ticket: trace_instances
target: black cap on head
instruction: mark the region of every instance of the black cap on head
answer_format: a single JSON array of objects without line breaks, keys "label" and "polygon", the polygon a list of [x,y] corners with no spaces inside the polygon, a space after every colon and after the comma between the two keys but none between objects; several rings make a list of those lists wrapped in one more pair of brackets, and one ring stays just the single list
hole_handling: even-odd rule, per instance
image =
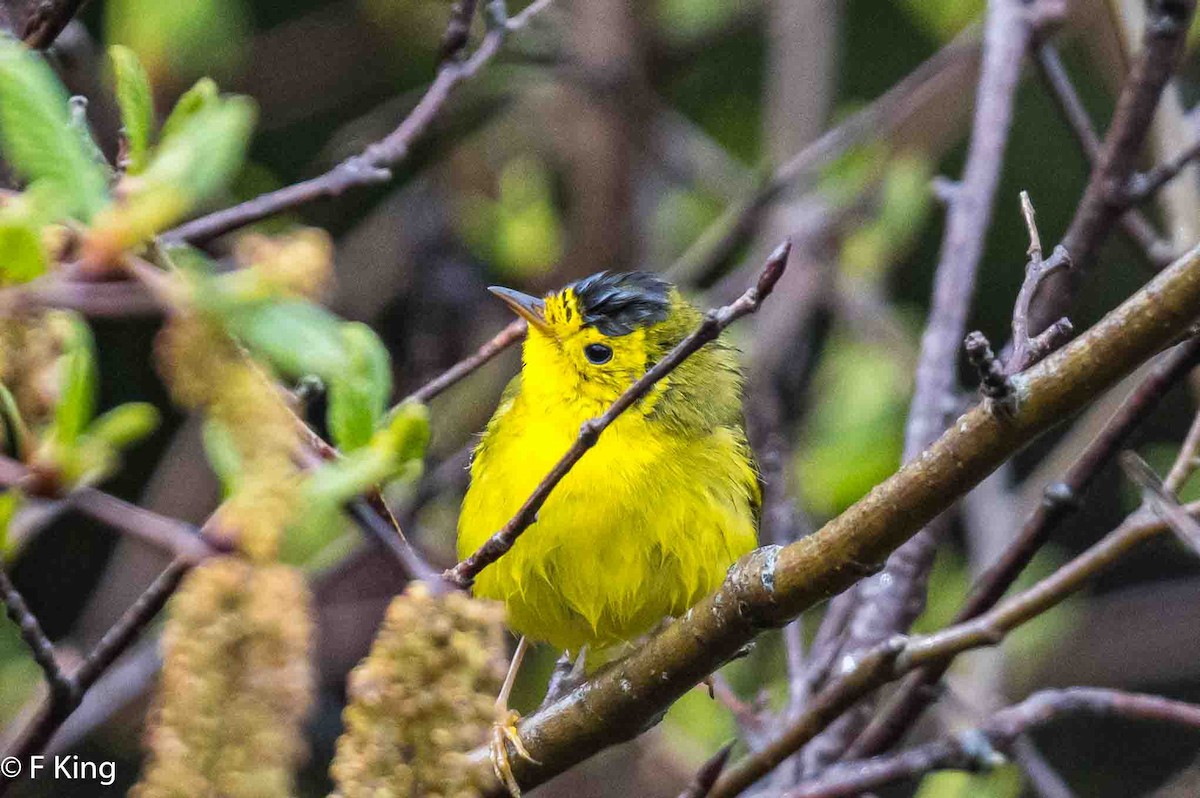
[{"label": "black cap on head", "polygon": [[593,326],[607,336],[619,336],[629,334],[636,329],[661,322],[667,318],[670,302],[669,298],[670,284],[657,275],[645,272],[613,273],[604,271],[580,280],[571,286],[578,299],[584,325]]}]

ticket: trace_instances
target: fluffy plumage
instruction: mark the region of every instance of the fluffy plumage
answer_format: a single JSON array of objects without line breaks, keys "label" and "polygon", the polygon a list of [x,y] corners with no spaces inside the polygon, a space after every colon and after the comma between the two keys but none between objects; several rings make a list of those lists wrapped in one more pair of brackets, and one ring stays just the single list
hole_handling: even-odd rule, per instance
[{"label": "fluffy plumage", "polygon": [[[478,575],[475,593],[505,602],[512,629],[574,653],[586,644],[594,654],[642,635],[667,615],[679,615],[718,586],[730,564],[755,546],[760,491],[742,420],[741,377],[733,350],[721,339],[696,353],[662,381],[638,404],[620,416],[556,488],[532,525],[509,553]],[[459,553],[469,554],[507,521],[572,443],[582,422],[603,412],[614,399],[697,325],[702,317],[672,286],[654,275],[600,273],[546,296],[524,346],[522,372],[509,385],[474,454],[470,485],[459,520]],[[584,351],[594,343],[612,347],[611,359],[596,365]]]}]

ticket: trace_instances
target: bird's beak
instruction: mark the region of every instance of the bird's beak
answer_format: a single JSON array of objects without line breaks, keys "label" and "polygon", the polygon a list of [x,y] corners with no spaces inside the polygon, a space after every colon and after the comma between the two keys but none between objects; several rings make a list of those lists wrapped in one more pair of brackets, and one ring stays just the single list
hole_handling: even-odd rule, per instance
[{"label": "bird's beak", "polygon": [[522,317],[530,324],[543,331],[547,331],[547,325],[545,317],[545,304],[543,300],[518,291],[502,287],[493,286],[487,289],[501,299],[516,313]]}]

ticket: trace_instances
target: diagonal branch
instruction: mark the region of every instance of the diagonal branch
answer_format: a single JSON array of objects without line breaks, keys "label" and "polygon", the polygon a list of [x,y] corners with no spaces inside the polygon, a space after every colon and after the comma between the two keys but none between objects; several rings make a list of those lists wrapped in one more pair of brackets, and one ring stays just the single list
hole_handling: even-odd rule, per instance
[{"label": "diagonal branch", "polygon": [[783,794],[781,798],[847,798],[899,781],[919,778],[935,770],[952,769],[971,770],[988,769],[1003,761],[996,751],[1010,751],[1026,733],[1067,716],[1114,717],[1130,721],[1166,724],[1200,731],[1200,705],[1167,699],[1158,696],[1098,688],[1075,687],[1037,692],[1019,704],[1000,710],[975,730],[929,743],[889,756],[840,764],[818,778]]},{"label": "diagonal branch", "polygon": [[199,244],[268,217],[320,199],[336,197],[351,189],[385,182],[391,179],[391,169],[407,158],[411,147],[428,129],[456,88],[473,77],[496,56],[511,32],[525,26],[534,15],[548,6],[548,2],[534,3],[524,12],[509,21],[504,0],[488,0],[484,12],[489,28],[475,52],[465,60],[449,59],[443,61],[432,83],[406,118],[389,135],[319,176],[262,195],[237,205],[188,222],[163,234],[163,241]]},{"label": "diagonal branch", "polygon": [[[1142,382],[1133,390],[1059,481],[1046,487],[1043,500],[1027,518],[1019,532],[997,561],[973,585],[967,600],[955,616],[954,623],[965,622],[992,609],[1054,532],[1080,508],[1082,499],[1103,470],[1118,453],[1141,423],[1147,419],[1169,389],[1187,376],[1200,361],[1200,338],[1192,337],[1163,356]],[[873,756],[895,745],[934,698],[932,688],[946,672],[946,665],[934,665],[923,669],[908,678],[847,752],[850,758]]]},{"label": "diagonal branch", "polygon": [[[788,546],[759,549],[733,567],[722,587],[627,657],[551,705],[520,722],[520,738],[536,763],[512,755],[513,772],[521,788],[531,788],[608,746],[636,735],[658,718],[669,705],[730,658],[761,630],[781,625],[818,602],[841,591],[1042,432],[1077,411],[1147,359],[1182,336],[1200,313],[1200,251],[1198,247],[1169,267],[1084,334],[1027,371],[1012,377],[1018,401],[1011,414],[1000,416],[987,404],[975,407],[957,420],[933,446],[816,533]],[[482,793],[501,797],[507,792],[492,772],[487,749],[476,749],[469,760]]]},{"label": "diagonal branch", "polygon": [[601,416],[584,422],[574,443],[537,487],[510,521],[490,538],[476,551],[444,574],[447,580],[464,588],[469,586],[480,572],[512,548],[519,536],[537,520],[537,513],[558,483],[595,444],[605,429],[622,413],[634,405],[652,389],[654,385],[706,344],[716,339],[725,328],[738,319],[757,310],[763,300],[770,294],[786,267],[791,245],[785,241],[768,258],[755,285],[731,304],[708,312],[699,326],[625,391]]},{"label": "diagonal branch", "polygon": [[1160,96],[1181,58],[1188,30],[1196,9],[1195,0],[1155,0],[1148,11],[1142,48],[1119,95],[1113,117],[1081,201],[1061,243],[1071,259],[1071,266],[1047,280],[1031,319],[1030,333],[1038,334],[1068,310],[1096,253],[1117,220],[1127,207],[1127,187],[1134,174],[1137,159],[1149,131]]},{"label": "diagonal branch", "polygon": [[[921,342],[914,393],[905,432],[904,461],[912,461],[945,430],[956,392],[958,356],[972,302],[977,268],[981,258],[1013,116],[1014,101],[1024,57],[1034,37],[1035,7],[1015,0],[991,0],[985,27],[983,57],[971,138],[961,183],[953,191],[936,271],[929,317]],[[838,600],[856,602],[841,651],[851,654],[871,647],[908,628],[923,607],[928,576],[942,534],[937,519],[929,529],[920,532],[893,553],[881,573],[864,581],[851,596]],[[838,758],[866,724],[870,707],[861,707],[816,740],[811,756],[815,766]]]}]

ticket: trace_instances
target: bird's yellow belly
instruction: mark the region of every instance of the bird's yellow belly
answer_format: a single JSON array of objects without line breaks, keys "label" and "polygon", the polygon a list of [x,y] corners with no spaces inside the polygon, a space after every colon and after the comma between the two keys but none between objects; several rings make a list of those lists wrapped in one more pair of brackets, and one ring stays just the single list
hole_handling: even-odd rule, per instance
[{"label": "bird's yellow belly", "polygon": [[[532,525],[508,554],[479,574],[475,594],[505,602],[513,630],[572,652],[587,644],[595,652],[644,634],[666,615],[678,615],[718,586],[730,564],[755,545],[753,498],[754,475],[745,451],[731,431],[720,430],[700,440],[683,441],[660,433],[646,434],[644,417],[623,415],[554,490]],[[459,521],[459,551],[466,555],[507,522],[573,440],[578,424],[562,419],[530,417],[526,423],[504,425],[522,433],[495,435],[474,465],[472,483]]]}]

